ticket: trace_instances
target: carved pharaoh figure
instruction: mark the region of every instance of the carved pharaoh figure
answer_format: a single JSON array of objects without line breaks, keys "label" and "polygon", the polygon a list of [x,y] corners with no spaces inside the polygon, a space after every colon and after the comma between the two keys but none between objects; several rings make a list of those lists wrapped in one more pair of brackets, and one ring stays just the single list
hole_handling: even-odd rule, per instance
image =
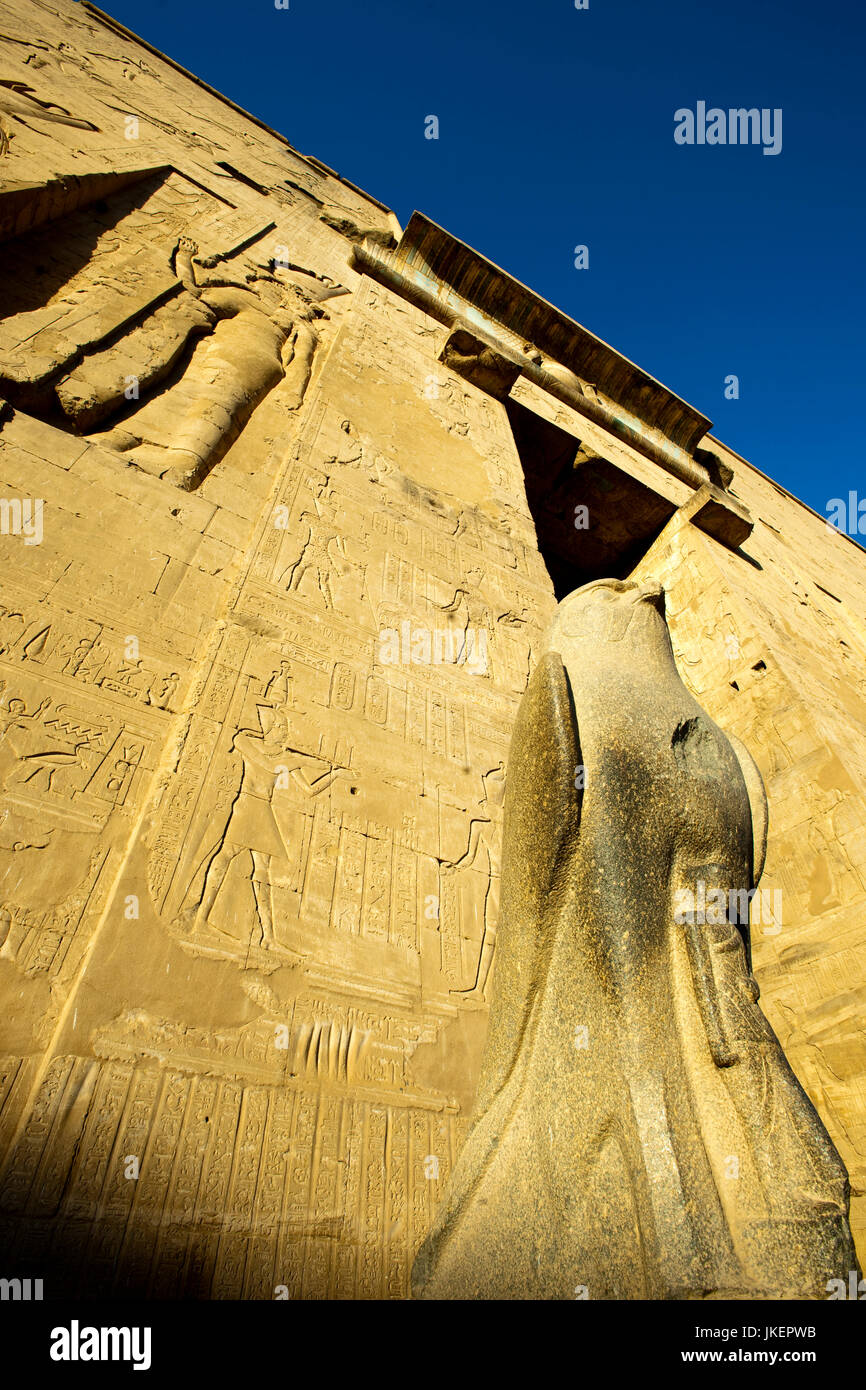
[{"label": "carved pharaoh figure", "polygon": [[124,454],[131,463],[190,490],[198,485],[236,437],[258,403],[287,375],[286,402],[293,409],[300,405],[309,377],[316,338],[311,322],[313,314],[302,293],[274,277],[260,276],[254,285],[243,285],[218,274],[207,275],[195,262],[196,243],[183,236],[176,251],[175,269],[187,292],[197,300],[211,329],[180,380],[100,438],[102,444]]},{"label": "carved pharaoh figure", "polygon": [[274,923],[272,865],[287,862],[290,852],[274,803],[287,798],[284,789],[291,788],[307,801],[327,790],[343,770],[317,755],[294,748],[288,722],[288,707],[257,706],[259,731],[241,727],[232,739],[232,752],[240,755],[241,767],[237,789],[227,816],[213,840],[206,838],[206,853],[191,893],[200,885],[198,901],[186,909],[186,918],[194,934],[213,927],[210,917],[231,866],[238,859],[245,865],[252,891],[255,921],[259,939],[252,944],[299,958],[280,944]]},{"label": "carved pharaoh figure", "polygon": [[[744,746],[718,728],[688,691],[676,671],[660,587],[604,579],[579,589],[560,603],[544,654],[522,699],[512,740],[505,804],[501,906],[491,1015],[474,1120],[437,1219],[414,1264],[413,1291],[422,1298],[825,1298],[829,1278],[845,1278],[857,1266],[847,1217],[848,1181],[844,1166],[757,1003],[745,903],[762,872],[767,826],[766,798],[759,772]],[[704,902],[727,903],[725,911],[703,912]]]}]

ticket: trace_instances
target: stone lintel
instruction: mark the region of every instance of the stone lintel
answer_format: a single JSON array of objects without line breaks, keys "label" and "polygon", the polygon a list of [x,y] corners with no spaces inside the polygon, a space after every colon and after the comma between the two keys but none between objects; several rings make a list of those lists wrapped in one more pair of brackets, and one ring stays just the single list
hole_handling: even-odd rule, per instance
[{"label": "stone lintel", "polygon": [[417,211],[408,222],[397,252],[413,268],[423,269],[543,353],[578,373],[618,405],[629,410],[645,425],[657,430],[689,454],[712,426],[710,420],[594,334]]},{"label": "stone lintel", "polygon": [[629,444],[674,475],[696,488],[710,480],[705,467],[692,456],[697,443],[711,426],[709,420],[582,327],[416,211],[393,253],[367,242],[353,249],[353,266],[453,329],[459,322],[505,357],[521,363],[521,374]]}]

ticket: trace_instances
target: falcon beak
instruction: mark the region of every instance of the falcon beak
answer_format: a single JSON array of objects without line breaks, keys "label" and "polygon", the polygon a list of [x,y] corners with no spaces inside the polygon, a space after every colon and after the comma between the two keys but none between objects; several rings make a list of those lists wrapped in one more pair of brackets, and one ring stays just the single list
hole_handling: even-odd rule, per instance
[{"label": "falcon beak", "polygon": [[641,587],[634,602],[647,602],[656,609],[663,618],[665,614],[665,595],[664,590],[658,582],[653,582]]}]

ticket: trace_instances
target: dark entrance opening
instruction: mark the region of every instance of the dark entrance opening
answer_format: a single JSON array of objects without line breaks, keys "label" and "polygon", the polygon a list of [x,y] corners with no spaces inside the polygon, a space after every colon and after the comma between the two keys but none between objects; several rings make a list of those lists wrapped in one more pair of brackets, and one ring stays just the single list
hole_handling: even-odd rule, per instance
[{"label": "dark entrance opening", "polygon": [[651,545],[676,510],[676,504],[654,492],[620,468],[597,455],[571,435],[509,398],[505,405],[524,472],[527,500],[535,526],[539,548],[559,599],[581,585],[599,578],[626,578]]}]

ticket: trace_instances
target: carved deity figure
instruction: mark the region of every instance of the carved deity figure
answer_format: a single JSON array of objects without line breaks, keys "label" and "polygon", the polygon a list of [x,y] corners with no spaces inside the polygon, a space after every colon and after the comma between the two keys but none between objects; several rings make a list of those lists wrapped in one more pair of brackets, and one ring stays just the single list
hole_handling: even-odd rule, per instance
[{"label": "carved deity figure", "polygon": [[314,313],[298,290],[272,276],[260,276],[250,284],[239,284],[219,274],[208,275],[195,261],[196,243],[181,237],[175,256],[175,270],[187,293],[198,301],[208,331],[179,380],[142,405],[134,414],[97,438],[101,444],[123,454],[130,462],[187,490],[195,488],[229,447],[257,405],[277,383],[287,376],[286,403],[291,410],[300,405],[309,378],[316,337],[311,321]]},{"label": "carved deity figure", "polygon": [[452,862],[442,861],[440,872],[443,877],[459,874],[462,869],[469,867],[482,867],[488,883],[483,910],[483,933],[475,972],[470,985],[449,991],[459,1002],[470,1004],[484,1002],[494,956],[496,937],[496,921],[499,897],[499,875],[494,867],[497,863],[491,831],[494,825],[490,812],[492,808],[502,806],[505,781],[504,765],[501,760],[497,767],[483,774],[482,780],[484,791],[476,814],[471,820],[467,849],[459,859]]},{"label": "carved deity figure", "polygon": [[713,722],[685,687],[676,669],[659,586],[602,579],[574,592],[560,604],[542,657],[519,707],[507,769],[500,916],[490,1020],[474,1120],[434,1226],[414,1263],[413,1292],[422,1298],[827,1298],[827,1281],[857,1268],[848,1220],[848,1178],[841,1159],[760,1008],[751,966],[747,902],[763,868],[768,811],[760,773],[745,748]]}]

